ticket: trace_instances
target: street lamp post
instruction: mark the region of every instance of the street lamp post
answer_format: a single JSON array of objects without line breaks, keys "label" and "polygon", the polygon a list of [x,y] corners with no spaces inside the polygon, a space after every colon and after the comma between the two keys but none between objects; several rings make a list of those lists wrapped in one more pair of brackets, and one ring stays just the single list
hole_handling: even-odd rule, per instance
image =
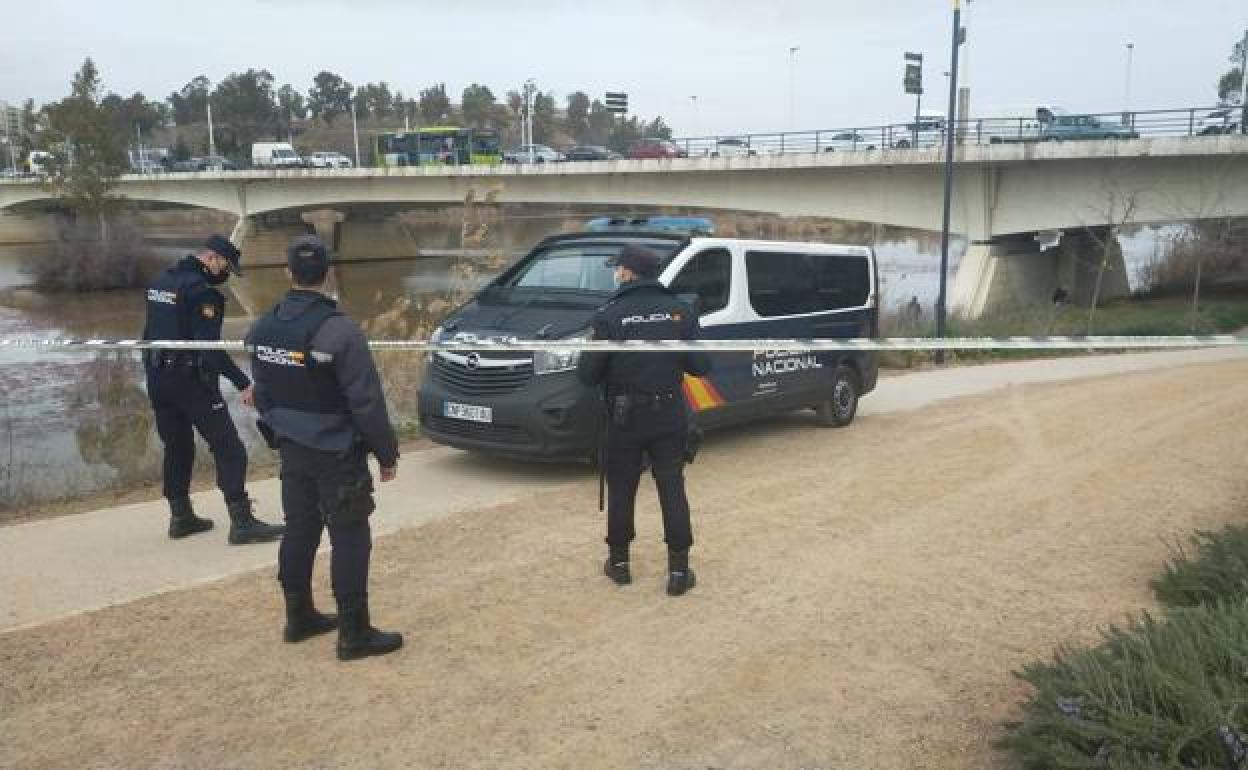
[{"label": "street lamp post", "polygon": [[356,101],[353,95],[351,99],[352,122],[355,160],[355,167],[360,169],[360,153],[359,146],[358,125],[356,111]]},{"label": "street lamp post", "polygon": [[1124,126],[1130,127],[1132,70],[1133,60],[1134,43],[1129,41],[1126,45],[1126,67],[1124,93],[1123,122]]},{"label": "street lamp post", "polygon": [[532,164],[536,162],[533,132],[533,122],[532,118],[534,98],[534,93],[536,89],[536,82],[532,78],[525,80],[524,89],[525,119],[524,118],[523,132],[528,136],[524,143],[528,147],[529,163]]},{"label": "street lamp post", "polygon": [[693,120],[692,133],[694,136],[698,136],[700,132],[698,108],[697,102],[698,98],[697,95],[691,95],[690,98],[692,109]]},{"label": "street lamp post", "polygon": [[212,115],[211,103],[207,101],[207,117],[209,140],[209,156],[215,158],[216,153]]},{"label": "street lamp post", "polygon": [[1240,130],[1241,134],[1248,134],[1248,28],[1246,28],[1243,42],[1241,48],[1241,64],[1240,68],[1241,76],[1241,109]]},{"label": "street lamp post", "polygon": [[[945,156],[943,212],[942,221],[940,279],[936,313],[936,336],[944,339],[947,311],[947,281],[954,166],[954,127],[956,117],[959,50],[963,36],[961,26],[961,0],[953,0],[953,25],[951,62],[949,84],[948,106],[945,129]],[[936,353],[936,363],[944,363],[944,351],[939,349]]]},{"label": "street lamp post", "polygon": [[789,86],[789,126],[790,130],[795,130],[795,101],[796,79],[796,54],[801,48],[797,46],[793,46],[789,48],[790,69]]}]

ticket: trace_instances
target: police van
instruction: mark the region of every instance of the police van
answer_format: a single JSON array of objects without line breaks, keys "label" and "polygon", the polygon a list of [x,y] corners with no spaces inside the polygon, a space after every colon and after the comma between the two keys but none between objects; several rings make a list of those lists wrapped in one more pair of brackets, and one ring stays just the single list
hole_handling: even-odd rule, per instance
[{"label": "police van", "polygon": [[[698,313],[704,339],[828,339],[878,336],[878,273],[873,251],[860,246],[713,237],[711,220],[694,217],[652,217],[643,219],[604,218],[591,221],[584,232],[549,236],[455,311],[433,333],[432,340],[464,343],[524,340],[587,340],[593,314],[614,292],[613,269],[605,263],[629,243],[657,252],[663,265],[659,280],[684,298]],[[593,458],[604,416],[599,393],[582,385],[576,377],[577,351],[481,350],[433,351],[418,397],[422,430],[434,441],[457,448],[537,459]],[[700,428],[713,428],[782,412],[812,408],[821,424],[840,427],[853,421],[859,397],[875,388],[878,366],[876,353],[769,350],[756,352],[713,352],[713,369],[707,377],[684,377],[684,397]]]}]

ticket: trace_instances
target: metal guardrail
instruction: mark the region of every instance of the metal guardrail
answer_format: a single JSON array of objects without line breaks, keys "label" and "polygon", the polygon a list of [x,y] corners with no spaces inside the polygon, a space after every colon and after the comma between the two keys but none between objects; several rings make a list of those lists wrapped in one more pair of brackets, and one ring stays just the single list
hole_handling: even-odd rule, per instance
[{"label": "metal guardrail", "polygon": [[[1244,132],[1241,107],[1211,107],[1103,113],[1054,113],[1052,121],[1042,122],[1037,116],[970,119],[954,122],[955,141],[961,145],[1056,141],[1213,136]],[[921,116],[919,120],[883,125],[787,132],[720,135],[678,138],[671,140],[689,157],[722,157],[775,154],[941,147],[945,142],[945,119],[933,116]]]}]

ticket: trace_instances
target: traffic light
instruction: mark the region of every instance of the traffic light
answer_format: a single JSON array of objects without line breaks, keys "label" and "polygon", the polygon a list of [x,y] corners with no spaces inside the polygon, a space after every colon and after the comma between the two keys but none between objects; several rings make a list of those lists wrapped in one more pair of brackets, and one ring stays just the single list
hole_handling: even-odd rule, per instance
[{"label": "traffic light", "polygon": [[608,112],[617,113],[628,113],[628,94],[621,92],[605,92],[605,105]]},{"label": "traffic light", "polygon": [[903,55],[907,63],[903,82],[905,93],[919,95],[923,94],[922,79],[922,54],[908,52]]}]

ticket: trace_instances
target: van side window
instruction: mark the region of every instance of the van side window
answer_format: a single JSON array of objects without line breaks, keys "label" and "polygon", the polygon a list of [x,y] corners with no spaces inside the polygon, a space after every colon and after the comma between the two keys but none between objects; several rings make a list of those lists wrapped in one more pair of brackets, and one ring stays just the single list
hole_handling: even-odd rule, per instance
[{"label": "van side window", "polygon": [[866,304],[870,293],[869,261],[862,257],[841,255],[770,252],[746,252],[746,262],[750,302],[759,316],[768,317],[800,314],[859,307]]},{"label": "van side window", "polygon": [[688,293],[697,294],[700,300],[699,314],[704,315],[719,310],[727,306],[729,298],[729,288],[731,284],[731,255],[726,249],[708,249],[693,256],[672,283],[670,289],[677,294]]}]

